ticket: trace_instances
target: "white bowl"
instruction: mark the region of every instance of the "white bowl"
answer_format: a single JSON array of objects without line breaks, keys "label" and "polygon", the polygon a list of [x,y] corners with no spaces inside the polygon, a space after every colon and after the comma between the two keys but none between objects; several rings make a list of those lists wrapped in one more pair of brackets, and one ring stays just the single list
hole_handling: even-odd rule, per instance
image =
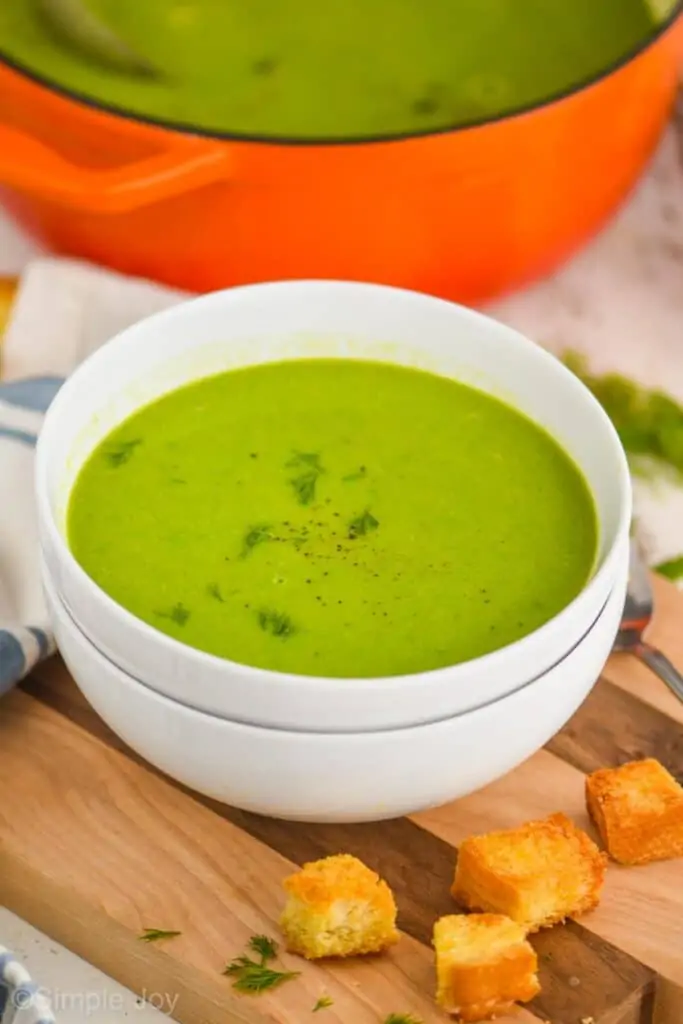
[{"label": "white bowl", "polygon": [[569,719],[594,684],[611,650],[623,609],[628,567],[623,564],[604,610],[592,629],[564,660],[538,680],[484,707],[435,723],[375,733],[302,733],[246,725],[197,711],[161,695],[114,666],[85,638],[65,609],[47,572],[44,583],[58,646],[77,684],[99,715],[137,753],[180,783],[225,803],[268,816],[314,822],[356,822],[398,817],[465,796],[500,777],[538,750]]},{"label": "white bowl", "polygon": [[[585,387],[552,356],[512,330],[480,314],[435,298],[376,285],[327,282],[287,282],[238,288],[203,297],[154,316],[125,331],[83,363],[61,389],[47,414],[37,450],[37,493],[41,547],[58,591],[79,627],[109,659],[160,692],[196,708],[237,721],[295,730],[352,731],[387,729],[442,719],[510,693],[556,663],[590,629],[614,586],[620,566],[619,546],[627,540],[631,509],[630,481],[624,453],[609,419]],[[426,673],[382,679],[329,679],[283,674],[237,664],[186,646],[133,616],[105,594],[78,565],[64,540],[68,496],[82,463],[102,438],[137,407],[186,382],[224,369],[278,359],[313,356],[370,358],[423,368],[473,384],[510,402],[552,433],[581,467],[595,496],[600,526],[600,547],[595,573],[579,596],[543,627],[512,645],[470,662]]]}]

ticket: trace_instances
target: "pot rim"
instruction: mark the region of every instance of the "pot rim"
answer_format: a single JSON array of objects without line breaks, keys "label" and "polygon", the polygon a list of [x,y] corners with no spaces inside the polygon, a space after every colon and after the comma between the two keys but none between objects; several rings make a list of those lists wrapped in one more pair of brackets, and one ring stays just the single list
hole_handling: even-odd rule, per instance
[{"label": "pot rim", "polygon": [[317,137],[268,135],[212,130],[189,124],[134,113],[119,106],[101,101],[61,85],[10,56],[0,47],[0,63],[36,84],[44,87],[64,98],[74,101],[96,113],[112,115],[134,122],[138,125],[180,133],[213,140],[297,147],[332,146],[364,146],[442,136],[502,123],[529,114],[536,113],[588,90],[618,72],[659,42],[683,15],[683,0],[677,0],[671,12],[650,35],[621,57],[595,74],[541,100],[524,105],[503,113],[441,128],[373,136]]}]

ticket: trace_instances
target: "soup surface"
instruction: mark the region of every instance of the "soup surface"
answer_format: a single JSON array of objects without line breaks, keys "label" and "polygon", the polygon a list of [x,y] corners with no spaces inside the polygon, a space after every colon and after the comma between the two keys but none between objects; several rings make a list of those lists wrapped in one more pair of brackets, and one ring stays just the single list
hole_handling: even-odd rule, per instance
[{"label": "soup surface", "polygon": [[121,605],[158,629],[194,647],[250,665],[312,675],[378,677],[438,668],[479,656],[523,637],[560,611],[584,587],[596,554],[597,528],[593,499],[579,470],[552,438],[515,410],[478,390],[428,373],[372,362],[320,359],[266,364],[207,378],[166,395],[127,419],[97,447],[77,477],[68,509],[68,537],[74,555],[91,577]]},{"label": "soup surface", "polygon": [[[87,96],[138,114],[212,130],[283,136],[336,137],[411,132],[466,123],[537,102],[577,84],[607,68],[647,39],[656,27],[657,0],[407,0],[123,0],[0,0],[0,50],[54,81]],[[75,13],[81,5],[160,73],[148,78],[107,68],[102,59],[100,34],[84,32]],[[41,12],[41,5],[72,22],[70,34],[55,32]],[[664,14],[674,1],[665,0]]]}]

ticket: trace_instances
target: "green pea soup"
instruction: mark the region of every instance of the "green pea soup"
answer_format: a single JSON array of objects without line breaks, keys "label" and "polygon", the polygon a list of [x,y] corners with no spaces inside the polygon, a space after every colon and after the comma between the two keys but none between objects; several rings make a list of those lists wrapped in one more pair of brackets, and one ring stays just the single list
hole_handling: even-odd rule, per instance
[{"label": "green pea soup", "polygon": [[76,478],[67,512],[68,543],[80,565],[108,595],[146,623],[190,646],[243,664],[292,673],[333,677],[379,677],[419,672],[464,662],[508,645],[540,627],[578,595],[590,576],[596,554],[598,529],[594,501],[581,471],[553,438],[521,413],[488,394],[453,380],[392,364],[346,359],[305,359],[251,366],[195,381],[134,412],[95,448]]},{"label": "green pea soup", "polygon": [[[217,132],[286,137],[325,138],[359,137],[428,131],[486,119],[544,101],[591,79],[627,56],[651,38],[674,4],[670,0],[325,0],[68,0],[0,0],[0,49],[23,66],[76,93],[133,114]],[[83,29],[87,19],[93,19],[159,73],[141,76],[108,66],[101,51],[101,31]],[[52,10],[60,30],[44,14]]]}]

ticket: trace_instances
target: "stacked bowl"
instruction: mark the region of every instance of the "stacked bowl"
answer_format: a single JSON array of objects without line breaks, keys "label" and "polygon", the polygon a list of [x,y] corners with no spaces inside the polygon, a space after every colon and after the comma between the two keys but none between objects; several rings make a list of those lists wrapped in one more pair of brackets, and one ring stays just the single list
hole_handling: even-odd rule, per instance
[{"label": "stacked bowl", "polygon": [[[631,497],[627,462],[611,423],[587,390],[556,359],[512,330],[477,313],[431,297],[375,285],[317,281],[300,281],[251,286],[208,295],[158,314],[130,328],[90,357],[65,384],[48,413],[38,447],[37,490],[44,588],[60,650],[79,688],[108,725],[143,757],[180,783],[225,803],[270,816],[309,821],[365,821],[399,816],[464,796],[500,777],[539,749],[569,719],[595,683],[613,644],[623,607],[627,578]],[[367,359],[422,369],[469,384],[508,402],[553,436],[581,469],[594,498],[599,528],[597,561],[582,591],[554,617],[520,640],[465,663],[414,674],[374,679],[325,678],[259,669],[202,652],[145,623],[117,603],[87,575],[70,550],[66,527],[68,501],[80,469],[102,439],[136,410],[179,386],[225,370],[269,362],[313,357]]]}]

